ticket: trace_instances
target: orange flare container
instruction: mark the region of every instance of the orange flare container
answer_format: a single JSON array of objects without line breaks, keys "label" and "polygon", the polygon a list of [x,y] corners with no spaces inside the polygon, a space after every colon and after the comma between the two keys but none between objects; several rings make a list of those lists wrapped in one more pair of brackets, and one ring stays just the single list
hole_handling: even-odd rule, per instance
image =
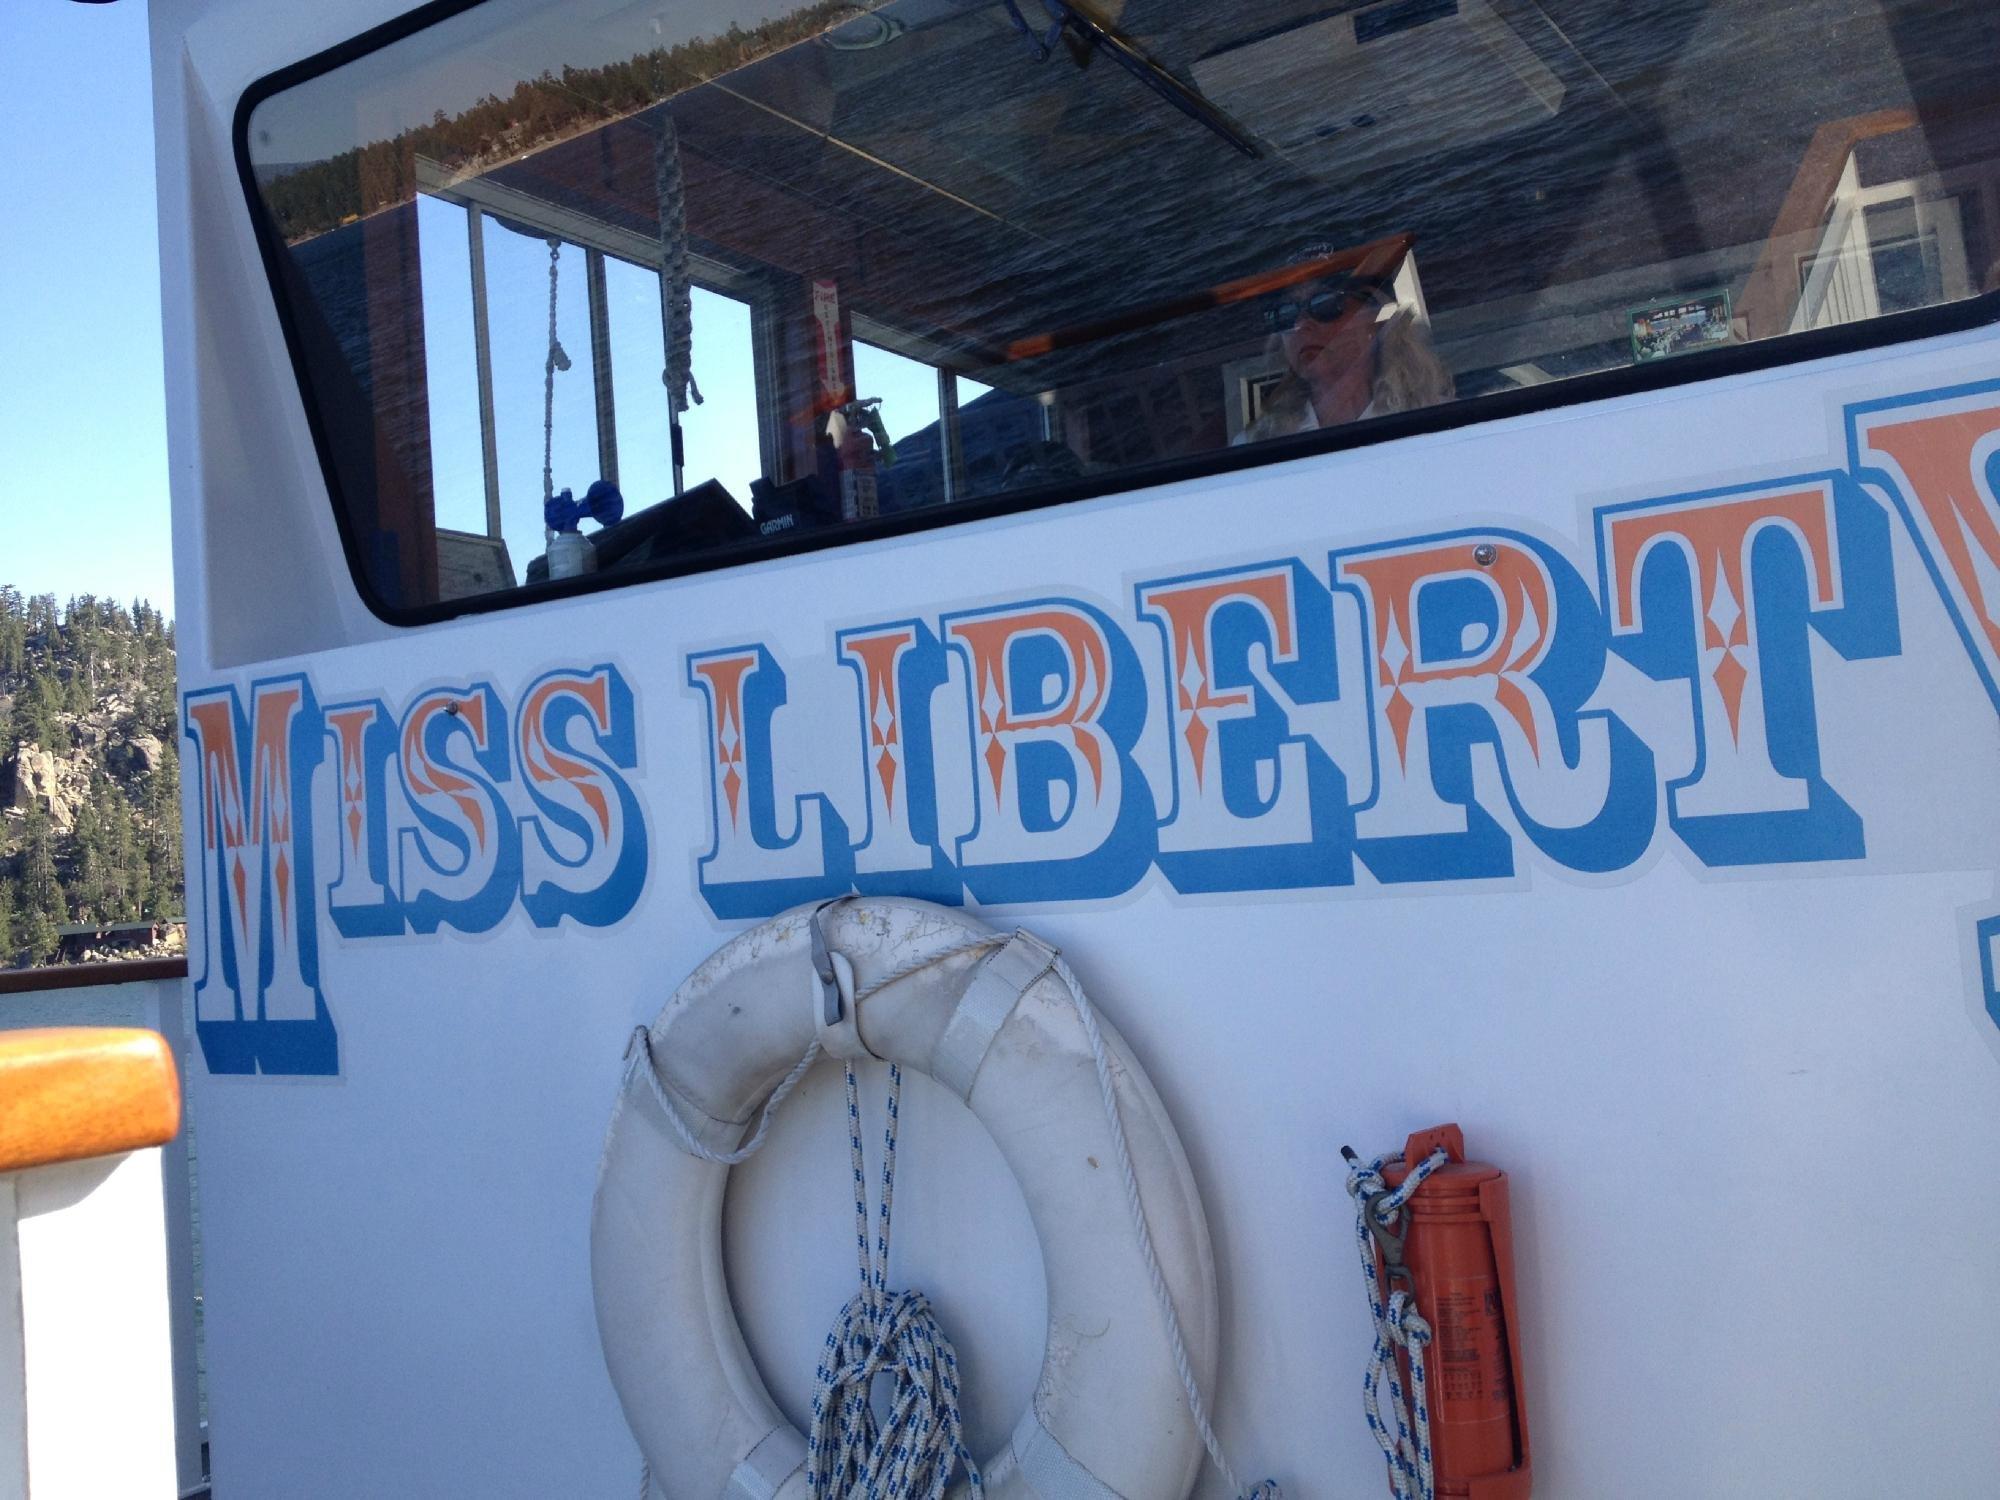
[{"label": "orange flare container", "polygon": [[1393,1189],[1437,1147],[1444,1147],[1449,1162],[1428,1178],[1404,1207],[1405,1255],[1417,1308],[1433,1330],[1426,1366],[1437,1495],[1462,1500],[1528,1500],[1531,1490],[1530,1442],[1525,1405],[1506,1174],[1494,1165],[1466,1160],[1462,1133],[1455,1123],[1410,1136],[1401,1166],[1386,1169],[1383,1178]]}]

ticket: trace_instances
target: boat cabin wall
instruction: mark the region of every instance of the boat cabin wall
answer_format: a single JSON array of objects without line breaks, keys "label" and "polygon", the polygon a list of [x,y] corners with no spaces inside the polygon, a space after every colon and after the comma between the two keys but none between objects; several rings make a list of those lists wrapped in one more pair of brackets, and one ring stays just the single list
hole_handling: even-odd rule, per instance
[{"label": "boat cabin wall", "polygon": [[[2000,1231],[2000,779],[2000,309],[1983,278],[2000,245],[1991,114],[1943,107],[1976,48],[1984,8],[1808,5],[1841,64],[1776,74],[1786,7],[1667,7],[1624,49],[1612,6],[1513,6],[1093,6],[1143,57],[1071,34],[1040,63],[997,5],[904,0],[794,36],[754,6],[440,8],[356,48],[392,0],[152,2],[182,696],[192,1015],[215,1495],[636,1494],[643,1460],[603,1357],[591,1268],[592,1198],[632,1039],[719,946],[794,906],[851,893],[926,899],[1056,944],[1147,1074],[1184,1148],[1213,1242],[1222,1354],[1208,1396],[1231,1462],[1300,1496],[1368,1493],[1384,1476],[1358,1400],[1371,1338],[1340,1145],[1375,1154],[1448,1119],[1510,1179],[1523,1381],[1546,1500],[1734,1494],[1978,1494],[1989,1490],[2000,1324],[1989,1246]],[[1041,1230],[995,1144],[953,1094],[907,1079],[890,1280],[928,1293],[962,1358],[971,1445],[994,1452],[1049,1374]],[[843,1080],[818,1067],[727,1190],[723,1266],[748,1347],[780,1412],[803,1424],[826,1328],[856,1289]],[[669,54],[737,24],[740,68],[611,107],[606,58],[521,49],[627,26]],[[462,160],[419,151],[395,78],[442,77],[486,145]],[[1189,213],[1176,259],[1159,162],[1199,192],[1268,211],[1253,245]],[[1572,131],[1629,144],[1539,202],[1522,164]],[[1696,111],[1659,77],[1772,107],[1660,150],[1661,117]],[[1413,87],[1472,48],[1495,61],[1459,92],[1489,114],[1479,129]],[[673,405],[675,255],[684,249],[699,404]],[[1299,102],[1325,69],[1379,108],[1382,135]],[[561,577],[543,463],[592,555],[594,574]],[[1911,1285],[1958,1336],[1912,1338]],[[905,130],[882,98],[973,122]],[[886,1079],[861,1070],[871,1167]],[[1080,199],[1044,161],[1111,167]],[[1414,190],[1461,159],[1457,210]],[[685,233],[660,192],[679,149]]]}]

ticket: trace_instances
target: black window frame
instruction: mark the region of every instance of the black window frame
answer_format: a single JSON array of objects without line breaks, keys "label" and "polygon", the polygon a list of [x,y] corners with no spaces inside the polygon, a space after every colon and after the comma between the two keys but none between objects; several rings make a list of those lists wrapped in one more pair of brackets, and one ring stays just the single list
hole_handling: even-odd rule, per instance
[{"label": "black window frame", "polygon": [[257,106],[276,95],[483,5],[488,0],[433,0],[251,83],[237,100],[231,139],[239,180],[353,584],[367,609],[386,624],[408,628],[919,533],[1503,420],[1895,346],[2000,323],[2000,290],[1854,322],[1701,351],[1686,357],[1618,367],[1202,454],[1135,465],[1110,474],[973,498],[877,518],[756,539],[629,568],[415,606],[396,606],[381,596],[365,564],[312,387],[295,315],[283,293],[285,245],[258,192],[249,149],[250,118]]}]

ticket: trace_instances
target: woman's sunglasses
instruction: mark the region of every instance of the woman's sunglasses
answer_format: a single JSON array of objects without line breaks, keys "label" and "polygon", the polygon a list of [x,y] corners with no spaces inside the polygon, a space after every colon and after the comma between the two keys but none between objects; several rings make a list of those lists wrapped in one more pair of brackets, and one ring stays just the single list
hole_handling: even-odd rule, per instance
[{"label": "woman's sunglasses", "polygon": [[1272,331],[1279,333],[1289,332],[1307,317],[1322,324],[1332,324],[1351,306],[1369,301],[1375,293],[1375,288],[1350,284],[1340,288],[1324,291],[1304,299],[1290,298],[1267,304],[1266,317]]}]

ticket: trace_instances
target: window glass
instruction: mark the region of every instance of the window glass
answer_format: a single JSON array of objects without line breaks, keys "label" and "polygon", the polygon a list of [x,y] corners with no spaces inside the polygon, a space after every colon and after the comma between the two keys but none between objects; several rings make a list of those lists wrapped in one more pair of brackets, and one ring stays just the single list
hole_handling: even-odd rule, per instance
[{"label": "window glass", "polygon": [[891,440],[900,442],[935,426],[940,417],[938,372],[934,367],[857,339],[853,345],[856,390],[863,401],[880,401],[878,413]]},{"label": "window glass", "polygon": [[482,439],[467,216],[464,211],[427,196],[418,200],[418,228],[421,256],[432,490],[438,527],[483,535],[487,526]]},{"label": "window glass", "polygon": [[742,508],[751,504],[752,486],[763,474],[750,306],[739,300],[695,286],[691,294],[694,349],[691,367],[704,401],[690,406],[683,417],[685,468],[692,483],[714,478]]},{"label": "window glass", "polygon": [[[600,474],[593,345],[584,252],[574,244],[548,240],[488,215],[484,223],[488,309],[508,309],[507,316],[490,316],[493,400],[504,537],[517,572],[543,552],[544,470],[554,489],[582,493]],[[549,332],[551,299],[554,303],[556,338],[553,352]]]},{"label": "window glass", "polygon": [[869,411],[881,422],[880,434],[888,439],[877,468],[878,505],[889,513],[942,503],[945,499],[946,472],[940,404],[939,372],[933,367],[858,339],[853,344],[855,388],[860,401],[873,404]]},{"label": "window glass", "polygon": [[[977,501],[1135,483],[1176,464],[1420,410],[1963,300],[1992,287],[2000,268],[2000,8],[1982,0],[1716,0],[1642,7],[1605,0],[1090,0],[694,1],[662,11],[615,0],[490,0],[256,102],[246,142],[291,333],[345,526],[377,599],[407,609],[586,569],[644,569],[785,536]],[[544,450],[555,488],[576,502],[554,522],[582,539],[548,545]],[[556,244],[558,369],[549,369],[549,244]]]},{"label": "window glass", "polygon": [[664,382],[665,355],[663,307],[658,273],[609,257],[605,265],[609,348],[614,390],[615,437],[618,465],[614,478],[631,506],[642,507],[670,498],[674,493],[669,397]]}]

